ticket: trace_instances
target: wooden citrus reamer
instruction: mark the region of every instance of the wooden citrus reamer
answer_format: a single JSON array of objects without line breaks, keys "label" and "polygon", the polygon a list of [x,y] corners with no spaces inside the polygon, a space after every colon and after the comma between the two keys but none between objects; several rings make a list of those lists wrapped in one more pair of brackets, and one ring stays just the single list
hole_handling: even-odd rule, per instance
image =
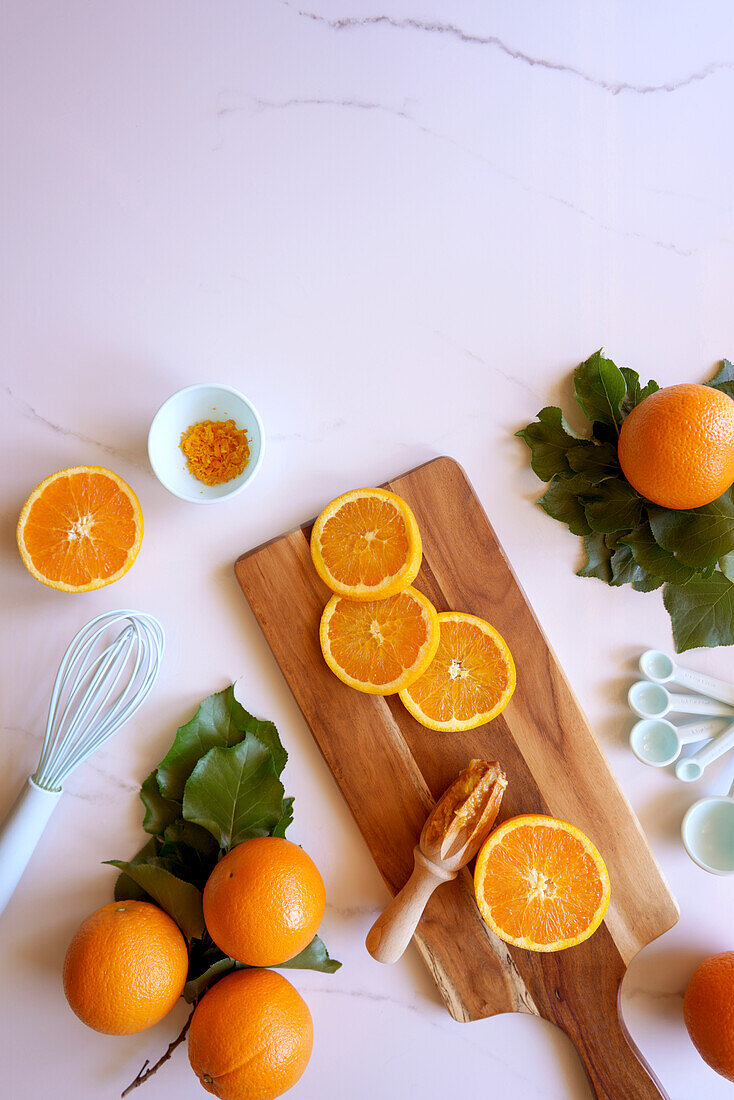
[{"label": "wooden citrus reamer", "polygon": [[613,896],[603,924],[589,940],[564,952],[536,954],[508,946],[492,935],[475,905],[471,878],[466,870],[432,894],[414,939],[453,1017],[468,1022],[512,1010],[537,1015],[559,1026],[574,1041],[598,1100],[657,1100],[666,1093],[633,1051],[618,1010],[619,987],[632,957],[677,922],[678,909],[641,829],[460,465],[441,457],[390,482],[388,487],[409,501],[421,530],[425,557],[415,584],[441,610],[468,610],[492,622],[507,641],[517,664],[518,686],[506,710],[489,725],[456,736],[436,733],[420,727],[397,699],[359,694],[339,682],[324,664],[318,641],[318,623],[329,593],[313,569],[308,546],[308,524],[240,557],[236,574],[291,689],[391,892],[396,893],[411,875],[414,848],[432,805],[471,758],[499,759],[509,780],[500,819],[522,813],[549,814],[575,823],[599,847],[610,875]]}]

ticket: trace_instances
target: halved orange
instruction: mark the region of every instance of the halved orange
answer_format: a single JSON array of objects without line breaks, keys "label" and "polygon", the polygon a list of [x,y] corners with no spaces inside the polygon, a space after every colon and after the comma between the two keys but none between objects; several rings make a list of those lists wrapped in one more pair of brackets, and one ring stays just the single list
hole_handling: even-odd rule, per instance
[{"label": "halved orange", "polygon": [[603,920],[610,898],[610,882],[604,861],[593,843],[576,827],[563,821],[543,815],[524,815],[507,820],[490,835],[477,856],[474,880],[476,900],[483,917],[492,931],[507,943],[538,952],[558,951],[579,944],[591,936]]},{"label": "halved orange", "polygon": [[420,676],[432,660],[439,642],[438,617],[434,607],[424,595],[411,586],[401,592],[381,601],[355,602],[335,594],[325,607],[320,626],[320,641],[325,660],[336,676],[346,684],[363,692],[384,695],[396,693]]},{"label": "halved orange", "polygon": [[117,580],[127,572],[138,553],[143,535],[143,517],[137,497],[124,480],[108,469],[94,466],[80,466],[59,471],[46,478],[31,494],[22,509],[17,528],[18,547],[24,564],[36,579],[55,589],[71,592],[89,591],[103,587]]},{"label": "halved orange", "polygon": [[407,503],[394,493],[378,488],[352,490],[332,501],[318,517],[313,527],[310,546],[315,568],[328,587],[338,594],[360,602],[387,598],[411,585],[419,571],[422,558],[421,538],[415,518]]},{"label": "halved orange", "polygon": [[438,615],[440,627],[440,642],[434,658],[422,676],[399,693],[402,702],[417,721],[428,728],[441,731],[458,732],[474,728],[491,720],[503,710],[514,692],[516,681],[515,665],[506,642],[492,625],[474,615],[458,612],[445,612]]}]

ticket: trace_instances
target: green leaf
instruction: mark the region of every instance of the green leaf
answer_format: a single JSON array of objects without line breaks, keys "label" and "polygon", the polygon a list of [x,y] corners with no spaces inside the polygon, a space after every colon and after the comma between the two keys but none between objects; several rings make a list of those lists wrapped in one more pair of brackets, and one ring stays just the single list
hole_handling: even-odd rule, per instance
[{"label": "green leaf", "polygon": [[695,569],[704,569],[715,564],[734,550],[734,505],[731,488],[715,501],[698,509],[672,510],[652,505],[648,507],[650,525],[654,536],[659,545],[674,555],[677,560]]},{"label": "green leaf", "polygon": [[[188,979],[183,993],[184,999],[189,1003],[193,1003],[220,978],[231,971],[251,968],[244,964],[240,963],[218,952],[218,957],[199,973]],[[280,969],[307,969],[324,973],[332,974],[342,967],[341,962],[331,958],[322,940],[316,935],[309,945],[295,957],[274,967]],[[204,956],[205,960],[213,955],[213,951],[207,951]]]},{"label": "green leaf", "polygon": [[309,945],[301,952],[293,958],[279,965],[280,968],[308,969],[330,974],[335,972],[342,966],[341,962],[331,959],[325,946],[319,937],[315,936]]},{"label": "green leaf", "polygon": [[730,581],[734,581],[734,551],[723,556],[718,562],[718,566],[721,571]]},{"label": "green leaf", "polygon": [[627,386],[624,375],[612,361],[604,357],[601,349],[577,367],[574,373],[574,391],[576,399],[589,419],[611,426],[618,433],[622,420],[621,405],[627,391]]},{"label": "green leaf", "polygon": [[158,780],[160,791],[165,798],[182,801],[185,784],[199,760],[213,747],[235,745],[242,741],[248,729],[248,722],[253,719],[234,697],[234,684],[222,691],[210,696],[202,702],[193,718],[178,730],[173,745],[158,768]]},{"label": "green leaf", "polygon": [[673,555],[658,544],[648,523],[644,523],[623,537],[620,541],[630,546],[636,562],[649,574],[660,579],[664,582],[680,585],[688,583],[697,573],[694,569],[676,560]]},{"label": "green leaf", "polygon": [[621,405],[622,416],[626,417],[632,409],[660,388],[655,381],[649,381],[645,387],[641,387],[639,376],[635,371],[623,366],[620,371],[624,377],[626,385],[626,393]]},{"label": "green leaf", "polygon": [[572,533],[579,535],[585,535],[590,533],[591,529],[587,521],[584,507],[578,498],[578,491],[571,483],[576,479],[569,479],[556,476],[552,480],[548,489],[537,503],[553,518],[568,525]]},{"label": "green leaf", "polygon": [[251,837],[269,835],[282,818],[284,788],[278,779],[270,750],[255,736],[248,733],[243,742],[230,748],[213,747],[197,764],[185,786],[182,812],[186,819],[202,826],[216,838],[221,848],[227,849]]},{"label": "green leaf", "polygon": [[604,535],[594,532],[584,537],[584,546],[587,557],[586,564],[577,571],[577,575],[585,577],[595,577],[611,585],[612,577],[611,560],[612,552],[606,544]]},{"label": "green leaf", "polygon": [[720,367],[716,374],[705,385],[721,391],[734,399],[734,365],[726,359],[723,359]]},{"label": "green leaf", "polygon": [[[137,884],[130,876],[123,872],[117,878],[114,890],[114,900],[118,901],[125,900],[151,900],[150,895]],[[152,836],[130,862],[132,864],[145,863],[148,859],[156,858],[160,846],[158,839]]]},{"label": "green leaf", "polygon": [[621,473],[621,468],[618,461],[616,447],[608,443],[582,447],[576,447],[569,449],[567,456],[569,466],[575,472],[584,474],[594,484],[612,477],[619,477]]},{"label": "green leaf", "polygon": [[146,779],[141,788],[140,797],[146,809],[143,825],[145,831],[154,835],[161,835],[167,826],[181,817],[181,804],[162,797],[159,788],[155,769]]},{"label": "green leaf", "polygon": [[186,1002],[190,1004],[198,1000],[206,990],[227,973],[234,970],[248,968],[241,964],[236,963],[229,957],[223,956],[198,975],[189,979],[184,987],[183,996]]},{"label": "green leaf", "polygon": [[640,579],[644,574],[635,561],[630,546],[622,545],[613,551],[611,561],[612,575],[611,586],[621,586],[628,583],[632,584],[636,580]]},{"label": "green leaf", "polygon": [[664,592],[664,604],[671,617],[676,649],[679,653],[698,647],[712,647],[734,644],[734,583],[717,570],[709,579],[694,579],[684,586],[666,585]]},{"label": "green leaf", "polygon": [[588,501],[585,506],[586,519],[591,529],[603,533],[611,533],[619,531],[628,531],[639,525],[645,501],[632,487],[629,483],[621,478],[613,478],[602,482],[595,486],[597,499]]},{"label": "green leaf", "polygon": [[271,751],[276,774],[280,777],[287,763],[288,755],[282,744],[276,726],[272,721],[260,721],[246,711],[247,719],[246,731],[253,734]]},{"label": "green leaf", "polygon": [[111,860],[107,862],[124,872],[162,908],[171,916],[188,939],[200,938],[204,931],[204,923],[201,892],[191,884],[176,877],[156,860],[140,863]]},{"label": "green leaf", "polygon": [[167,860],[168,869],[178,877],[202,890],[219,857],[219,847],[213,836],[205,829],[191,822],[180,820],[166,827],[159,855]]},{"label": "green leaf", "polygon": [[294,801],[294,797],[287,797],[283,799],[283,810],[281,818],[273,830],[272,835],[278,837],[284,838],[287,829],[293,821],[294,817],[293,807]]},{"label": "green leaf", "polygon": [[567,423],[559,407],[545,407],[537,415],[537,423],[533,423],[514,434],[524,440],[531,450],[531,467],[540,479],[547,482],[555,475],[571,472],[566,457],[567,452],[572,446],[582,450],[584,446],[578,442],[582,439]]}]

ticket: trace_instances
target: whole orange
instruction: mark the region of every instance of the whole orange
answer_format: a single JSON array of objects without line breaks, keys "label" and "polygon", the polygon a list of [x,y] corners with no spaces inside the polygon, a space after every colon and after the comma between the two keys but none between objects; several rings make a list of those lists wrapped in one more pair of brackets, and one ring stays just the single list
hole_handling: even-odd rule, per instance
[{"label": "whole orange", "polygon": [[96,911],[82,922],[67,950],[63,971],[64,990],[71,1008],[84,1024],[104,1034],[121,1035],[140,1031],[156,1024],[171,1010],[183,991],[188,969],[188,954],[185,939],[175,922],[161,909],[151,903],[129,900],[109,904]]},{"label": "whole orange", "polygon": [[266,969],[253,969],[227,974],[206,993],[195,1009],[188,1037],[188,1050],[190,1063],[202,1086],[222,1100],[273,1100],[293,1086],[303,1074],[310,1059],[313,1041],[312,1019],[307,1005],[295,988],[281,975]]},{"label": "whole orange", "polygon": [[217,865],[207,881],[203,895],[204,918],[209,934],[219,949],[235,960],[253,966],[277,965],[295,956],[311,942],[323,917],[325,906],[325,891],[323,881],[313,861],[300,847],[283,838],[263,837],[245,841],[230,851]]},{"label": "whole orange", "polygon": [[684,1019],[691,1039],[703,1059],[718,1073],[734,1082],[734,951],[728,951],[707,958],[698,966],[690,980],[684,998]]},{"label": "whole orange", "polygon": [[661,389],[650,395],[631,411],[622,424],[618,444],[618,456],[625,477],[638,492],[652,502],[670,509],[686,509],[700,507],[714,500],[727,490],[734,480],[734,400],[724,393],[707,386],[695,384],[682,384]]}]

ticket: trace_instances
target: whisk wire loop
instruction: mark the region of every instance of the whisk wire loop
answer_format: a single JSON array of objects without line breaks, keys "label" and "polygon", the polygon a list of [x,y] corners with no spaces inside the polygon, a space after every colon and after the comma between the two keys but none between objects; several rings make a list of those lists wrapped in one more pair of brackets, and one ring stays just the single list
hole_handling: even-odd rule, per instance
[{"label": "whisk wire loop", "polygon": [[[129,720],[146,698],[157,677],[164,647],[164,637],[161,625],[153,616],[128,610],[103,613],[85,625],[73,639],[61,662],[52,691],[44,741],[37,769],[32,778],[37,785],[48,790],[59,790],[68,776],[108,739],[121,725]],[[120,622],[125,625],[100,651],[105,635]]]}]

